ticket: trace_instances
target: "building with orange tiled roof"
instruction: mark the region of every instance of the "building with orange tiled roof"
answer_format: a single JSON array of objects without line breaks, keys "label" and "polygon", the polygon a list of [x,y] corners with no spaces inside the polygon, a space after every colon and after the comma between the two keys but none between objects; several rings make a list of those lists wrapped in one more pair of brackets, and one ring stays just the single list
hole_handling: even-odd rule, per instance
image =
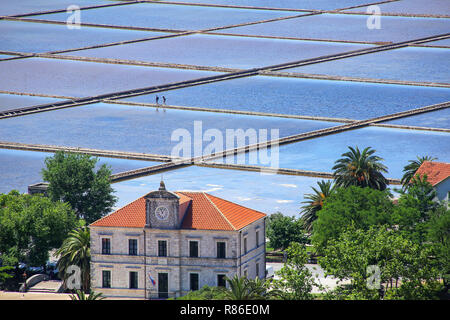
[{"label": "building with orange tiled roof", "polygon": [[265,278],[265,214],[203,192],[180,191],[176,192],[167,191],[161,180],[160,188],[141,197],[112,213],[90,224],[91,238],[91,288],[107,297],[148,299],[174,297],[183,295],[190,291],[199,289],[205,285],[214,286],[225,285],[225,277],[241,276]]},{"label": "building with orange tiled roof", "polygon": [[427,181],[435,188],[437,195],[437,199],[441,201],[449,201],[450,185],[450,163],[437,162],[433,161],[424,161],[417,171],[415,175],[423,176],[426,175],[427,177]]}]

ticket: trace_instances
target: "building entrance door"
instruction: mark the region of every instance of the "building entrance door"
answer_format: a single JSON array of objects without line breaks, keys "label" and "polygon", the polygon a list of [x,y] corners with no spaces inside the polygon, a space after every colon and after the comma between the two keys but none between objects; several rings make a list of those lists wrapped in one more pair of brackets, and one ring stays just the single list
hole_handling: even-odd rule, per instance
[{"label": "building entrance door", "polygon": [[158,297],[162,299],[168,298],[168,273],[158,273]]}]

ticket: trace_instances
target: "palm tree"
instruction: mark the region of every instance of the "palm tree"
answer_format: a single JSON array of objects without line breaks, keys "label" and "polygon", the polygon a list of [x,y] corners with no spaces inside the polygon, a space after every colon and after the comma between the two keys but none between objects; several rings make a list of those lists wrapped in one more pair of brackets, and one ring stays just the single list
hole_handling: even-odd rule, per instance
[{"label": "palm tree", "polygon": [[403,189],[405,190],[414,176],[420,166],[426,161],[433,161],[438,159],[430,156],[425,156],[421,157],[417,156],[417,160],[408,160],[409,164],[404,167],[403,172],[404,172],[403,176],[401,180],[401,184],[403,185]]},{"label": "palm tree", "polygon": [[70,266],[74,265],[79,267],[81,271],[81,283],[84,291],[89,291],[90,275],[90,233],[88,227],[82,227],[71,231],[68,236],[64,241],[62,245],[55,253],[60,256],[57,265],[59,272],[60,278],[65,281],[70,275],[67,271]]},{"label": "palm tree", "polygon": [[343,158],[337,160],[333,168],[336,186],[347,187],[352,185],[362,187],[369,187],[374,189],[383,190],[387,188],[388,183],[387,179],[383,176],[383,173],[387,173],[387,167],[380,162],[384,159],[373,154],[377,151],[369,147],[365,148],[361,153],[357,146],[356,148],[349,147],[350,151],[341,155]]},{"label": "palm tree", "polygon": [[229,288],[225,293],[225,300],[250,300],[263,299],[265,295],[266,291],[265,282],[258,279],[252,280],[248,279],[245,277],[238,277],[236,274],[232,279],[226,278]]},{"label": "palm tree", "polygon": [[319,190],[313,187],[311,187],[315,193],[305,194],[304,198],[308,200],[301,202],[306,204],[301,207],[302,219],[304,223],[304,226],[307,232],[312,232],[312,224],[317,218],[317,212],[322,209],[325,199],[331,195],[334,191],[335,187],[330,180],[328,181],[322,180],[317,183],[319,187]]},{"label": "palm tree", "polygon": [[102,293],[97,293],[93,291],[92,290],[88,296],[82,291],[80,290],[76,290],[76,293],[72,295],[70,295],[70,298],[73,300],[102,300],[106,298],[102,296]]}]

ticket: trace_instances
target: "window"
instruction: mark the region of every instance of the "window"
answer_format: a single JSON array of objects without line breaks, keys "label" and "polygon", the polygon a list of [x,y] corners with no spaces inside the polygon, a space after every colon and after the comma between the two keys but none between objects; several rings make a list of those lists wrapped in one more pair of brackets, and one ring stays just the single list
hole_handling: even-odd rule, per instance
[{"label": "window", "polygon": [[138,287],[138,272],[132,271],[133,272],[129,272],[129,288],[132,289],[137,289]]},{"label": "window", "polygon": [[244,254],[247,253],[247,237],[244,237],[244,238],[243,242],[244,240],[243,246],[244,250]]},{"label": "window", "polygon": [[256,265],[256,269],[255,267],[256,271],[256,277],[260,278],[258,277],[260,276],[259,273],[259,264],[257,261]]},{"label": "window", "polygon": [[137,255],[137,239],[129,239],[129,255]]},{"label": "window", "polygon": [[225,274],[218,274],[217,277],[217,286],[224,287],[226,286]]},{"label": "window", "polygon": [[198,241],[189,241],[189,257],[198,257]]},{"label": "window", "polygon": [[103,270],[102,273],[102,287],[105,288],[111,288],[111,271],[109,270]]},{"label": "window", "polygon": [[226,256],[226,243],[224,242],[217,242],[217,258],[225,258]]},{"label": "window", "polygon": [[259,245],[259,231],[256,231],[255,235],[256,241],[256,247],[260,246]]},{"label": "window", "polygon": [[102,254],[110,254],[111,252],[111,246],[110,239],[108,238],[102,238]]},{"label": "window", "polygon": [[165,240],[158,240],[158,256],[161,257],[167,257],[167,241]]},{"label": "window", "polygon": [[199,289],[199,274],[197,273],[191,273],[190,276],[190,289],[191,291],[195,291]]},{"label": "window", "polygon": [[248,275],[248,271],[246,268],[244,271],[244,277],[246,277],[247,279]]}]

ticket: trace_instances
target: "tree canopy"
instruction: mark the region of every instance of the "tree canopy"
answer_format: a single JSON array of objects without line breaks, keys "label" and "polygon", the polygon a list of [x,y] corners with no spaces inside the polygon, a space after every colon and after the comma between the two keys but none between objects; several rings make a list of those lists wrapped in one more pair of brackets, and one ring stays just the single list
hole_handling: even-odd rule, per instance
[{"label": "tree canopy", "polygon": [[45,163],[46,167],[42,169],[42,175],[44,180],[49,182],[48,193],[49,197],[53,200],[61,200],[70,204],[75,211],[78,217],[85,219],[87,223],[92,223],[100,218],[110,212],[117,200],[113,193],[110,180],[111,170],[104,164],[96,171],[95,169],[98,159],[87,155],[81,154],[67,153],[58,151],[51,157],[45,158]]},{"label": "tree canopy", "polygon": [[304,226],[303,221],[299,218],[292,217],[288,216],[284,216],[283,214],[278,212],[273,214],[269,216],[266,227],[267,229],[267,236],[270,242],[270,246],[275,249],[280,249],[284,250],[286,248],[293,242],[304,243],[307,241],[306,237],[304,233]]},{"label": "tree canopy", "polygon": [[335,184],[341,187],[355,186],[364,187],[368,187],[380,190],[385,190],[389,183],[382,173],[387,173],[387,167],[382,163],[383,159],[380,157],[373,154],[377,151],[368,147],[361,152],[358,147],[347,147],[351,150],[342,154],[342,158],[336,160],[335,165],[332,169],[334,170]]},{"label": "tree canopy", "polygon": [[362,188],[354,186],[346,188],[338,188],[335,193],[328,197],[322,209],[318,213],[318,218],[313,225],[314,232],[312,236],[312,241],[318,250],[326,246],[327,242],[331,239],[337,238],[342,231],[350,225],[360,229],[367,230],[370,226],[380,224],[390,224],[391,216],[393,205],[389,191],[381,191],[369,188]]},{"label": "tree canopy", "polygon": [[78,222],[75,214],[68,204],[59,201],[54,202],[47,198],[40,195],[35,195],[21,194],[17,191],[12,190],[9,194],[0,194],[0,252],[3,264],[8,265],[15,266],[20,262],[26,263],[33,266],[43,266],[49,258],[48,254],[49,250],[57,248],[61,245],[70,230],[77,226]]}]

